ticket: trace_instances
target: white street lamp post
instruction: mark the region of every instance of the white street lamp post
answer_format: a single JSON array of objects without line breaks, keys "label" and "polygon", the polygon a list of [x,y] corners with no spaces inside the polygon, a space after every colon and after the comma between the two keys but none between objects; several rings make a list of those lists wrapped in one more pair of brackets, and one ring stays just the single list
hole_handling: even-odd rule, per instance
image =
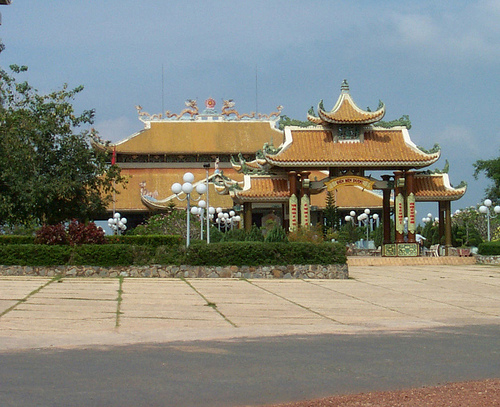
[{"label": "white street lamp post", "polygon": [[500,206],[496,205],[493,209],[494,215],[491,211],[492,202],[490,199],[486,199],[483,203],[483,205],[479,207],[479,212],[485,214],[485,215],[487,219],[487,231],[488,241],[491,241],[490,223],[490,219],[496,217],[499,213],[500,215]]},{"label": "white street lamp post", "polygon": [[[191,194],[194,188],[193,184],[194,180],[194,174],[188,172],[183,175],[183,179],[184,183],[182,185],[179,183],[174,183],[171,188],[172,191],[180,201],[187,200],[187,206],[186,210],[187,216],[187,226],[186,247],[189,247],[190,243],[190,215],[191,213],[190,208]],[[195,187],[197,192],[200,196],[196,201],[201,200],[201,195],[206,192],[206,184],[199,184]],[[186,198],[182,199],[178,196],[182,192],[186,193]]]},{"label": "white street lamp post", "polygon": [[373,220],[377,221],[379,217],[379,215],[375,213],[371,217],[370,214],[371,210],[367,208],[367,209],[364,210],[364,213],[360,214],[357,219],[359,221],[364,223],[366,228],[366,233],[367,243],[369,240],[369,234],[371,228],[373,231]]},{"label": "white street lamp post", "polygon": [[127,225],[127,219],[125,218],[121,218],[121,214],[117,212],[113,215],[113,217],[108,219],[108,225],[113,231],[113,233],[119,235],[124,232],[127,228],[126,223]]},{"label": "white street lamp post", "polygon": [[209,207],[209,173],[210,163],[208,163],[203,165],[203,166],[206,170],[206,205],[207,211],[206,222],[206,226],[207,244],[211,243],[210,242],[210,210],[214,208]]}]

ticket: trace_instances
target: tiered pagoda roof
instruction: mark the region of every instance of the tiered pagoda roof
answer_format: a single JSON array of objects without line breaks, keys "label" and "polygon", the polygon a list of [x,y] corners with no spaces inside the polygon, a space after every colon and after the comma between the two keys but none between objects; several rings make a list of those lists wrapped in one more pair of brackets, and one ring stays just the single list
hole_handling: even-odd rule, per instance
[{"label": "tiered pagoda roof", "polygon": [[418,201],[451,201],[460,199],[465,193],[467,188],[465,184],[455,188],[451,186],[448,173],[435,173],[433,174],[417,174],[415,177],[416,199]]},{"label": "tiered pagoda roof", "polygon": [[270,176],[255,176],[251,177],[246,175],[243,190],[239,191],[235,191],[235,197],[241,202],[261,202],[265,201],[267,202],[271,201],[276,202],[285,202],[289,199],[290,195],[288,179],[284,177]]},{"label": "tiered pagoda roof", "polygon": [[428,166],[438,160],[440,156],[440,151],[432,153],[426,153],[419,149],[411,140],[407,129],[403,127],[388,129],[375,127],[364,133],[363,140],[344,142],[335,142],[333,130],[325,128],[288,129],[285,133],[286,140],[280,151],[276,155],[267,154],[266,159],[270,164],[281,167],[333,167],[337,166],[344,167],[362,167],[370,169],[391,169],[420,168]]},{"label": "tiered pagoda roof", "polygon": [[318,106],[318,116],[314,115],[313,107],[308,113],[308,120],[318,125],[337,124],[372,124],[382,119],[385,114],[385,106],[381,101],[378,108],[375,112],[372,112],[364,110],[358,107],[353,100],[349,92],[349,87],[346,80],[344,80],[341,87],[341,93],[335,105],[331,111],[326,111],[323,106],[323,101],[320,102]]}]

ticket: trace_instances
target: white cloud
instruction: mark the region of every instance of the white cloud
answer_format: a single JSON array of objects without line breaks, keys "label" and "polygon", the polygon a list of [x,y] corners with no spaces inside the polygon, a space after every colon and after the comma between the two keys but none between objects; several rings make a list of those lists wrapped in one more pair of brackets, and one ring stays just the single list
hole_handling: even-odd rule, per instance
[{"label": "white cloud", "polygon": [[454,150],[461,154],[465,151],[467,151],[467,156],[471,158],[480,157],[482,152],[484,154],[484,146],[478,142],[478,137],[473,129],[460,125],[448,125],[440,132],[436,133],[436,138],[446,152],[453,154]]},{"label": "white cloud", "polygon": [[424,53],[436,59],[446,59],[451,61],[488,62],[500,62],[500,25],[498,24],[500,12],[500,6],[498,1],[484,1],[460,7],[456,7],[437,11],[431,7],[417,13],[401,11],[393,14],[391,19],[394,32],[390,43],[407,49],[409,53],[415,52]]}]

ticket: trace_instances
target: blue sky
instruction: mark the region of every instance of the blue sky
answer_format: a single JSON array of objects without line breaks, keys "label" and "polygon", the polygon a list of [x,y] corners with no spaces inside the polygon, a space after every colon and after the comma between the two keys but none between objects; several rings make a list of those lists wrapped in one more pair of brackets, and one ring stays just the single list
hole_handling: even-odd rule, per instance
[{"label": "blue sky", "polygon": [[[162,66],[164,75],[163,98],[165,111],[181,112],[186,99],[197,99],[200,106],[207,97],[214,97],[220,107],[222,99],[233,99],[240,113],[254,111],[269,113],[282,104],[284,114],[304,121],[308,109],[323,99],[326,108],[332,108],[338,97],[342,80],[348,79],[352,96],[360,107],[376,108],[380,98],[387,106],[386,121],[408,114],[412,122],[411,137],[417,145],[429,148],[439,142],[443,156],[433,168],[444,168],[446,158],[450,161],[450,178],[455,186],[463,179],[469,185],[466,197],[452,204],[453,210],[475,204],[483,198],[487,179],[474,180],[472,164],[477,160],[497,157],[500,153],[500,139],[497,134],[500,124],[499,104],[500,86],[500,0],[438,2],[432,1],[340,1],[330,0],[308,1],[284,0],[222,1],[110,0],[85,2],[80,0],[13,0],[11,6],[0,6],[2,17],[0,35],[7,48],[0,56],[2,68],[14,63],[30,67],[26,79],[42,92],[58,89],[66,82],[72,87],[84,85],[85,89],[74,102],[79,110],[96,108],[95,127],[105,139],[117,141],[141,129],[135,106],[140,104],[148,113],[160,113],[162,109]],[[419,215],[437,210],[437,204],[419,211]]]}]

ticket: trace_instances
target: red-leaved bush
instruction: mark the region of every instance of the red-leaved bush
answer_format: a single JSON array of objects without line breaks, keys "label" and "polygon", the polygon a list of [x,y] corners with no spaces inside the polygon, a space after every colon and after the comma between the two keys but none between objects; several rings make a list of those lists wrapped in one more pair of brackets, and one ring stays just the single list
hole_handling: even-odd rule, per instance
[{"label": "red-leaved bush", "polygon": [[92,244],[106,244],[105,234],[102,228],[96,226],[92,221],[87,224],[80,223],[76,220],[72,220],[69,225],[68,228],[69,241],[71,245]]},{"label": "red-leaved bush", "polygon": [[63,224],[51,225],[43,225],[36,233],[35,243],[39,244],[56,245],[62,245],[101,244],[106,244],[105,234],[103,230],[92,222],[87,224],[81,223],[73,219],[68,226],[67,231]]},{"label": "red-leaved bush", "polygon": [[68,235],[63,224],[59,224],[55,225],[44,225],[36,232],[35,243],[39,244],[56,245],[64,245],[69,243]]}]

